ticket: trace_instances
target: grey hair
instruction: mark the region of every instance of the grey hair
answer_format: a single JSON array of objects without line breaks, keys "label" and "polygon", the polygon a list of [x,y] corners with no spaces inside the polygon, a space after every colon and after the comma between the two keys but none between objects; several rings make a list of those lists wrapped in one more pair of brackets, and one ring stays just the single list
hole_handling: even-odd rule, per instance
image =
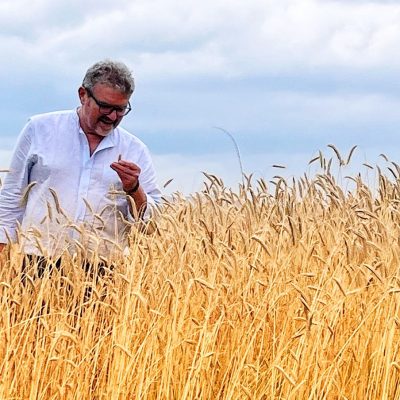
[{"label": "grey hair", "polygon": [[129,96],[133,93],[135,87],[134,80],[131,72],[125,64],[121,62],[118,62],[107,59],[106,60],[100,61],[91,66],[87,71],[84,77],[82,85],[86,88],[93,90],[93,87],[97,84],[107,84],[119,90],[123,93]]}]

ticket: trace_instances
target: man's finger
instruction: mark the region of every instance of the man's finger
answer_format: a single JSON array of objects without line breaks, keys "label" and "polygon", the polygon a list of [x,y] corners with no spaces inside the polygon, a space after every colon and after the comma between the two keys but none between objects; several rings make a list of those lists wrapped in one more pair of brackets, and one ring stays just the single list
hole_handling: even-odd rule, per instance
[{"label": "man's finger", "polygon": [[136,168],[129,167],[123,166],[117,163],[114,163],[110,165],[111,168],[117,172],[126,173],[124,174],[132,175],[136,175],[140,173],[140,169]]},{"label": "man's finger", "polygon": [[121,160],[118,161],[118,164],[131,167],[138,168],[139,168],[135,163],[127,161],[121,159]]},{"label": "man's finger", "polygon": [[131,171],[128,172],[113,168],[118,175],[120,179],[124,184],[128,184],[130,182],[134,182],[138,180],[139,178],[139,174],[138,172],[134,173]]},{"label": "man's finger", "polygon": [[140,168],[133,164],[124,165],[120,163],[112,163],[110,166],[112,169],[130,174],[136,174],[141,172]]}]

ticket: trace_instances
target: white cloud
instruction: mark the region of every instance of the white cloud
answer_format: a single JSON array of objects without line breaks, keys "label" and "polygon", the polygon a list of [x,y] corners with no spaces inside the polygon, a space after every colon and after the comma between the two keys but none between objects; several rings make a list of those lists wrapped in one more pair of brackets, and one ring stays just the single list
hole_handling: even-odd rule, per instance
[{"label": "white cloud", "polygon": [[0,2],[0,25],[2,29],[0,48],[1,54],[13,55],[15,62],[9,61],[1,67],[3,71],[15,65],[32,68],[37,62],[42,68],[46,63],[51,70],[57,67],[62,71],[81,71],[94,59],[108,55],[121,58],[131,63],[141,76],[156,78],[197,74],[223,76],[242,76],[314,68],[333,68],[337,66],[352,68],[386,68],[387,64],[399,66],[400,60],[397,49],[400,38],[400,5],[396,3],[364,2],[344,2],[316,0],[265,0],[231,1],[223,0],[185,1],[173,0],[121,1],[117,7],[110,1],[91,2],[87,3],[43,0],[34,2],[17,0]]}]

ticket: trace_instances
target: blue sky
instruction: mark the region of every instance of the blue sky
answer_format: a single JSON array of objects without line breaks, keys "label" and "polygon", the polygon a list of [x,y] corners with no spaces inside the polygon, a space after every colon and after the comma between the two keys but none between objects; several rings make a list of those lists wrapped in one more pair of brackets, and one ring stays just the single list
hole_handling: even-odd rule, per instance
[{"label": "blue sky", "polygon": [[87,1],[69,0],[1,0],[0,5],[0,50],[2,55],[0,88],[3,95],[0,101],[0,168],[6,168],[19,131],[31,114],[77,107],[77,89],[87,68],[99,59],[112,58],[125,62],[133,71],[136,79],[136,90],[132,101],[134,110],[121,124],[145,141],[152,153],[161,185],[169,179],[174,178],[167,190],[187,193],[200,189],[203,181],[202,171],[216,174],[234,187],[240,180],[240,171],[234,147],[229,137],[214,127],[222,127],[234,136],[239,147],[245,172],[270,179],[277,173],[272,164],[284,164],[288,168],[278,172],[290,176],[309,171],[308,161],[321,150],[329,156],[332,152],[327,145],[333,142],[345,155],[354,144],[358,146],[355,161],[375,163],[383,152],[392,160],[399,162],[400,136],[398,132],[400,124],[400,3],[396,1],[262,0],[122,0],[117,3],[106,0]]}]

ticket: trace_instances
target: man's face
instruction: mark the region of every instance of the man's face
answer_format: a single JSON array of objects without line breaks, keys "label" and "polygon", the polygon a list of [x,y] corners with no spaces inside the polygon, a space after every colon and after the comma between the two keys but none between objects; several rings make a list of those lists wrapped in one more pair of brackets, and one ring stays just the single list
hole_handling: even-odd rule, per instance
[{"label": "man's face", "polygon": [[102,137],[106,136],[116,127],[117,127],[130,107],[129,102],[129,96],[112,87],[105,84],[96,84],[92,89],[81,87],[79,89],[79,95],[82,106],[80,112],[80,121],[83,131],[87,134],[94,134]]}]

